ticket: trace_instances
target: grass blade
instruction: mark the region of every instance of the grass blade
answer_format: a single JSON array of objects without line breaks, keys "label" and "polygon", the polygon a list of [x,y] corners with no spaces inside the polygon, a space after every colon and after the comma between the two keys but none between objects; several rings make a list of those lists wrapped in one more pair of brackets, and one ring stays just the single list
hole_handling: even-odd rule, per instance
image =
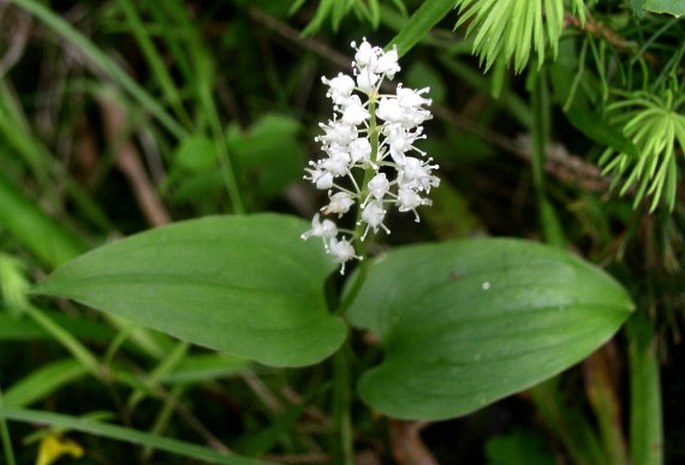
[{"label": "grass blade", "polygon": [[4,406],[11,407],[24,407],[46,397],[61,387],[74,381],[82,377],[87,374],[87,369],[78,361],[71,359],[63,359],[51,363],[45,366],[35,369],[28,375],[9,388],[5,394],[4,399]]},{"label": "grass blade", "polygon": [[14,4],[26,11],[44,24],[54,32],[75,46],[80,50],[91,64],[108,75],[131,95],[142,107],[147,109],[165,128],[177,138],[181,139],[187,135],[185,129],[158,104],[155,98],[150,95],[99,48],[73,27],[53,12],[49,8],[34,0],[9,0]]},{"label": "grass blade", "polygon": [[139,445],[151,447],[170,453],[186,457],[203,462],[227,465],[267,465],[267,462],[236,455],[224,455],[204,447],[170,438],[161,437],[117,425],[109,424],[89,419],[42,411],[5,407],[0,406],[0,418],[5,419],[73,430]]},{"label": "grass blade", "polygon": [[455,4],[454,0],[428,0],[421,5],[411,17],[409,21],[405,26],[389,43],[397,45],[399,55],[401,56],[408,52],[418,42],[441,20],[453,9]]},{"label": "grass blade", "polygon": [[166,101],[172,106],[178,118],[190,125],[190,120],[182,104],[182,99],[172,78],[162,58],[151,39],[148,28],[146,28],[138,12],[130,0],[120,0],[119,5],[124,13],[132,33],[136,39],[146,59],[152,75],[157,81]]},{"label": "grass blade", "polygon": [[[2,444],[4,452],[5,460],[8,465],[16,465],[12,444],[7,423],[4,417],[0,417],[0,443]],[[4,408],[3,407],[3,398],[2,391],[0,388],[0,409]]]}]

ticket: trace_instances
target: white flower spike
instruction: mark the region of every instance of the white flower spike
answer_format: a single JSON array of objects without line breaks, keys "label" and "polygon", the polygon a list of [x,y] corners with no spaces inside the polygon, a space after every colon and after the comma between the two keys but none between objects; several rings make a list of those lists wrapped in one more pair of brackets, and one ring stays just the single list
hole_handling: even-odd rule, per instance
[{"label": "white flower spike", "polygon": [[313,217],[311,229],[303,234],[302,238],[321,237],[326,251],[341,268],[344,274],[346,261],[364,258],[355,252],[355,245],[365,240],[369,232],[377,233],[380,228],[390,235],[390,230],[384,223],[389,208],[396,207],[399,212],[413,212],[416,222],[420,220],[416,208],[431,205],[430,199],[422,197],[441,182],[432,172],[438,168],[426,154],[414,145],[424,137],[422,124],[433,116],[427,107],[431,105],[431,99],[424,97],[430,89],[424,88],[417,90],[406,88],[399,82],[394,94],[382,94],[380,89],[383,82],[392,80],[400,70],[396,46],[386,52],[379,47],[371,45],[364,37],[360,45],[353,41],[351,45],[355,52],[355,59],[352,63],[352,75],[341,73],[330,79],[322,76],[322,81],[328,88],[326,95],[333,102],[334,116],[329,122],[319,124],[324,133],[315,138],[326,156],[316,162],[310,161],[304,177],[315,185],[317,189],[328,191],[329,203],[320,210],[325,215],[336,215],[341,218],[356,207],[355,230],[340,229],[331,219],[321,219],[319,212]]}]

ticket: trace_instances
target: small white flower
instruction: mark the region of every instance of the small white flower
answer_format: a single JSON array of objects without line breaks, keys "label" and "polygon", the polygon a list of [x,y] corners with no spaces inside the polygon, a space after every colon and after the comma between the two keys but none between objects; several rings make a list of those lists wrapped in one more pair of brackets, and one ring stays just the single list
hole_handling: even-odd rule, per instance
[{"label": "small white flower", "polygon": [[417,128],[413,132],[408,130],[402,125],[398,123],[393,124],[388,124],[384,129],[384,134],[386,137],[385,143],[389,146],[389,151],[394,162],[398,165],[404,165],[405,153],[411,150],[417,150],[414,145],[414,141],[426,137],[421,134],[421,128]]},{"label": "small white flower", "polygon": [[342,265],[340,273],[344,274],[346,262],[354,258],[361,260],[363,258],[356,255],[354,248],[349,240],[345,239],[339,241],[335,238],[332,238],[328,246],[328,253],[333,256],[335,262]]},{"label": "small white flower", "polygon": [[390,184],[385,173],[378,173],[369,181],[368,186],[369,195],[373,197],[377,200],[382,200],[385,196],[389,190]]},{"label": "small white flower", "polygon": [[348,173],[350,166],[352,160],[350,154],[336,147],[329,150],[329,158],[320,161],[320,165],[325,171],[330,173],[335,177],[345,176]]},{"label": "small white flower", "polygon": [[419,126],[424,122],[432,117],[430,111],[422,107],[422,105],[430,105],[432,101],[421,96],[423,94],[428,92],[429,88],[424,88],[417,91],[402,87],[400,82],[397,87],[396,96],[384,97],[381,98],[376,114],[380,118],[389,123],[398,123],[407,129],[412,129]]},{"label": "small white flower", "polygon": [[375,73],[383,74],[391,80],[393,79],[395,74],[401,70],[400,66],[398,64],[398,56],[397,47],[393,46],[392,50],[384,53],[378,58],[375,69]]},{"label": "small white flower", "polygon": [[356,77],[357,87],[363,92],[369,94],[373,93],[376,89],[374,88],[379,81],[380,77],[371,70],[371,68],[363,68]]},{"label": "small white flower", "polygon": [[417,190],[422,191],[429,192],[432,187],[438,187],[440,183],[440,179],[430,173],[439,166],[435,165],[429,165],[430,160],[426,162],[414,157],[406,157],[405,162],[400,171],[399,183],[401,186],[408,185],[414,186]]},{"label": "small white flower", "polygon": [[386,141],[389,146],[389,151],[394,162],[399,165],[403,165],[405,162],[405,153],[412,148],[412,141],[409,134],[400,126],[396,126],[394,130],[389,131]]},{"label": "small white flower", "polygon": [[373,201],[368,203],[362,211],[361,218],[363,222],[367,224],[366,229],[360,240],[364,240],[370,228],[376,233],[379,227],[383,228],[390,235],[390,231],[383,223],[386,213],[386,212],[381,201]]},{"label": "small white flower", "polygon": [[352,95],[355,85],[355,81],[349,76],[342,73],[339,73],[336,77],[330,80],[322,76],[322,82],[330,87],[326,95],[326,96],[332,99],[335,104],[340,104],[350,97]]},{"label": "small white flower", "polygon": [[370,118],[370,114],[363,106],[360,97],[355,95],[345,100],[342,104],[343,110],[343,114],[341,120],[343,123],[355,126],[362,124],[365,121]]},{"label": "small white flower", "polygon": [[398,192],[397,199],[398,210],[401,212],[413,211],[415,215],[415,222],[421,222],[418,213],[416,212],[416,208],[423,205],[431,205],[432,203],[430,199],[421,198],[419,194],[414,191],[411,187],[405,186],[401,186]]},{"label": "small white flower", "polygon": [[306,240],[311,237],[321,237],[325,239],[331,239],[335,238],[338,232],[337,226],[332,220],[324,219],[322,223],[320,220],[320,216],[317,212],[314,216],[312,220],[312,228],[306,232],[301,235],[301,238]]},{"label": "small white flower", "polygon": [[364,37],[361,44],[357,48],[356,42],[352,42],[351,46],[357,50],[354,57],[355,61],[354,64],[360,69],[368,67],[374,69],[377,61],[377,56],[380,50],[380,47],[373,47]]},{"label": "small white flower", "polygon": [[357,130],[356,126],[342,123],[338,121],[329,121],[328,125],[321,123],[320,126],[325,132],[323,136],[319,136],[314,140],[329,144],[337,144],[340,146],[346,146],[353,140],[357,138]]},{"label": "small white flower", "polygon": [[404,115],[402,107],[401,107],[397,98],[389,97],[381,97],[376,113],[377,117],[389,123],[400,123],[403,121]]},{"label": "small white flower", "polygon": [[370,160],[370,155],[372,151],[371,145],[367,137],[359,138],[352,141],[349,145],[350,154],[352,158],[353,163],[356,163],[362,161],[366,162]]},{"label": "small white flower", "polygon": [[350,194],[346,192],[338,192],[330,196],[330,203],[326,206],[322,208],[322,211],[327,214],[333,213],[334,214],[338,214],[338,218],[339,217],[348,212],[352,205],[356,204],[355,203]]},{"label": "small white flower", "polygon": [[414,90],[409,88],[405,88],[399,83],[396,90],[397,99],[399,100],[401,107],[411,110],[417,110],[423,105],[431,105],[432,100],[420,96],[430,91],[429,87],[426,87],[419,90]]},{"label": "small white flower", "polygon": [[313,168],[304,168],[310,175],[303,177],[313,182],[319,190],[327,190],[333,187],[334,180],[333,175],[329,172],[320,168],[316,163],[310,162],[310,166],[313,166]]}]

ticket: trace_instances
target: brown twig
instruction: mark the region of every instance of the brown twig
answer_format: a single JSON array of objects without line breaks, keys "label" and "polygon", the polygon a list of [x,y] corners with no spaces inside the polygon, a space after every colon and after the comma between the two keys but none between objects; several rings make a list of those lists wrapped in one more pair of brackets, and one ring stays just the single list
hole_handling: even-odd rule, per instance
[{"label": "brown twig", "polygon": [[568,13],[565,16],[565,23],[590,34],[603,39],[615,47],[629,49],[637,49],[637,44],[633,41],[629,41],[613,30],[600,22],[596,22],[588,12],[586,12],[586,20],[583,24],[578,17]]},{"label": "brown twig", "polygon": [[252,19],[277,33],[282,37],[296,44],[300,47],[310,51],[334,64],[338,67],[343,68],[349,67],[352,62],[350,58],[325,44],[312,38],[304,37],[295,29],[258,9],[253,7],[249,9],[249,14]]},{"label": "brown twig", "polygon": [[175,406],[175,410],[193,430],[201,436],[211,448],[221,453],[227,454],[233,451],[227,446],[207,427],[198,419],[192,411],[179,402]]},{"label": "brown twig", "polygon": [[[170,216],[157,194],[142,163],[137,148],[128,140],[124,140],[119,144],[116,156],[116,165],[127,178],[133,189],[136,198],[144,216],[149,224],[155,226],[166,224],[170,222]],[[99,101],[103,117],[104,130],[108,140],[117,142],[126,127],[124,109],[111,98],[101,97]]]},{"label": "brown twig", "polygon": [[29,15],[17,10],[8,10],[8,4],[7,0],[0,0],[0,23],[10,26],[5,29],[2,39],[6,40],[10,42],[0,60],[0,77],[4,76],[21,58],[27,42],[32,23],[32,17]]},{"label": "brown twig", "polygon": [[[601,170],[595,165],[584,161],[580,158],[569,153],[565,146],[557,142],[550,142],[546,148],[545,171],[554,176],[555,178],[586,191],[603,193],[609,191],[609,179],[601,175]],[[519,148],[516,154],[527,161],[531,161],[533,152],[530,136],[526,134],[520,134],[517,139]]]},{"label": "brown twig", "polygon": [[425,445],[420,435],[421,430],[427,426],[427,423],[398,420],[390,420],[390,433],[393,456],[399,465],[438,465],[437,461]]}]

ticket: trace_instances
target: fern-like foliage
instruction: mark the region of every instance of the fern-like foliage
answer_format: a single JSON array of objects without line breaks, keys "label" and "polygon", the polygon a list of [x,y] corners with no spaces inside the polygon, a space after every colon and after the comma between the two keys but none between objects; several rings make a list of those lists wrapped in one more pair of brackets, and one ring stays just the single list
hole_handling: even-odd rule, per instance
[{"label": "fern-like foliage", "polygon": [[677,151],[685,149],[685,115],[681,110],[685,102],[685,95],[668,90],[660,96],[645,92],[636,93],[625,99],[611,104],[607,108],[607,114],[611,121],[623,128],[623,132],[638,148],[639,157],[608,148],[601,154],[599,162],[603,169],[603,173],[614,175],[612,188],[622,183],[620,194],[624,195],[631,187],[636,187],[634,206],[638,205],[645,196],[651,196],[650,213],[661,203],[665,203],[669,210],[673,210],[675,202],[678,173],[676,158]]},{"label": "fern-like foliage", "polygon": [[[564,19],[564,0],[457,0],[456,5],[459,9],[460,17],[455,28],[468,23],[467,36],[475,34],[473,48],[487,71],[497,59],[502,59],[509,63],[513,62],[514,68],[517,73],[522,71],[529,61],[532,51],[536,52],[539,66],[544,62],[546,43],[550,46],[553,56],[557,55],[558,43],[563,29]],[[584,23],[584,0],[571,0],[572,9]]]}]

